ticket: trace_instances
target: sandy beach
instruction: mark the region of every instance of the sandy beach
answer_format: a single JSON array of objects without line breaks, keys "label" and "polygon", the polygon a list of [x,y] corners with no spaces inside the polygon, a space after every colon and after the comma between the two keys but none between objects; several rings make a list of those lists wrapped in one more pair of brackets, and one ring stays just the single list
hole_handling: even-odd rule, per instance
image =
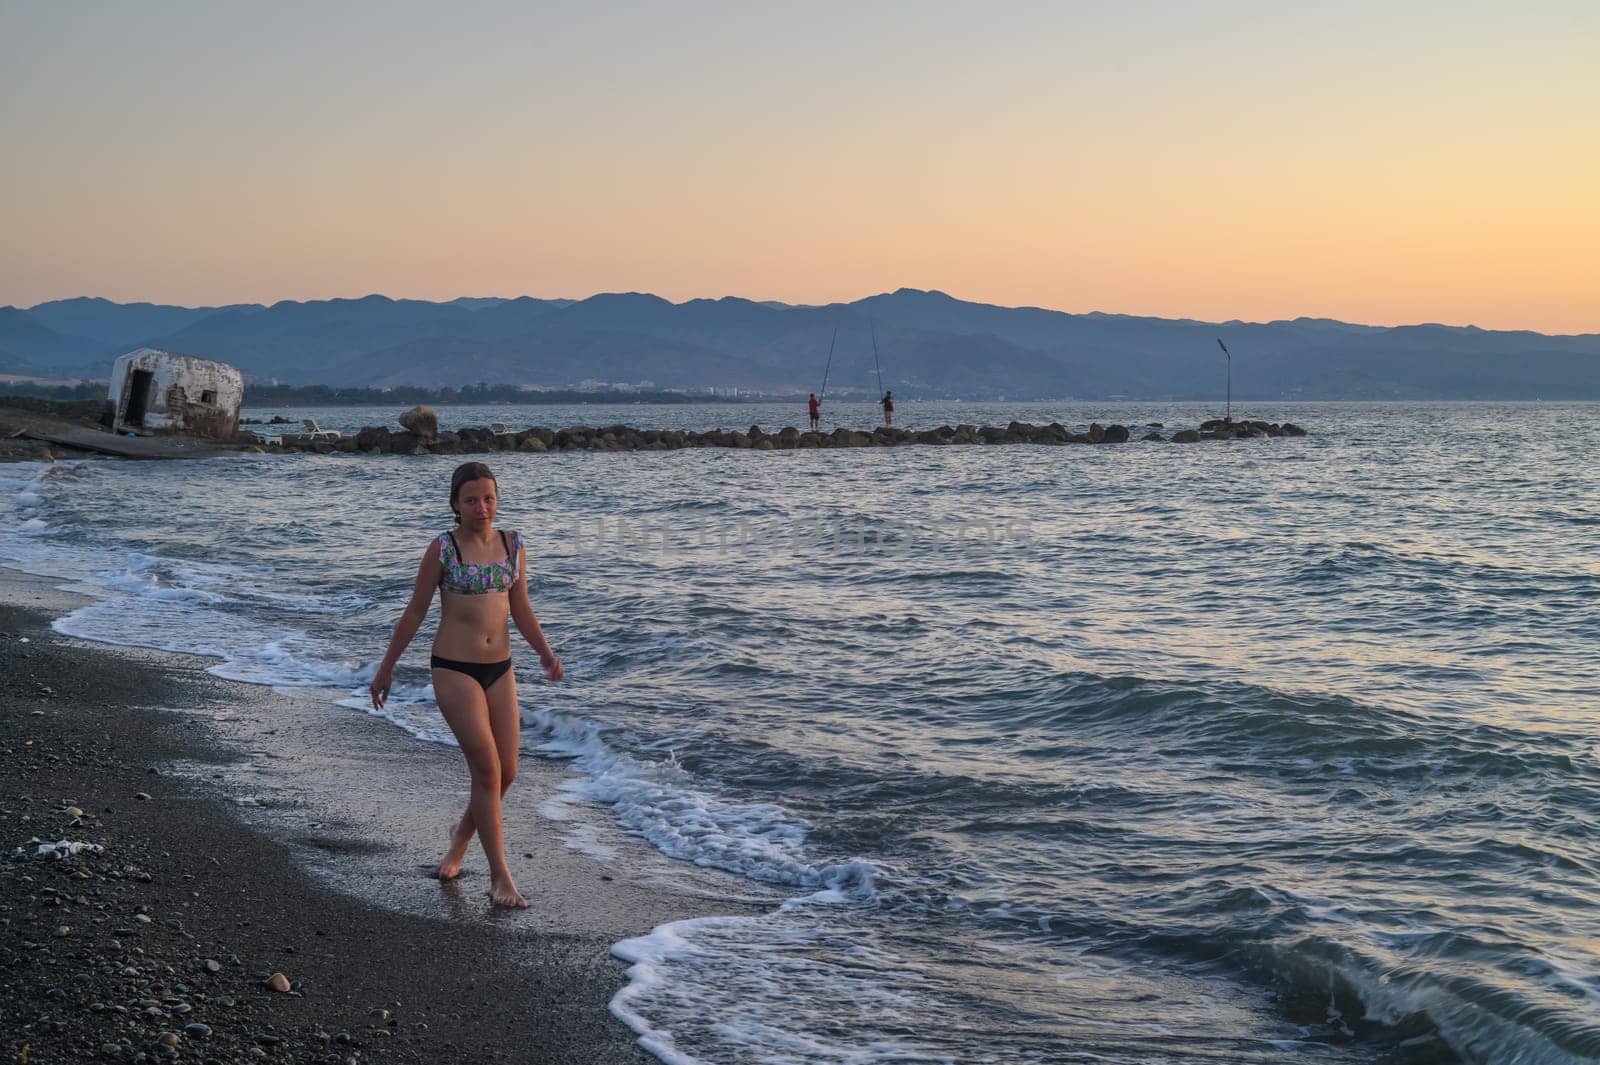
[{"label": "sandy beach", "polygon": [[[560,779],[560,768],[530,763],[507,811],[516,873],[534,908],[522,915],[493,912],[482,897],[487,878],[476,850],[460,883],[443,887],[423,873],[466,780],[447,748],[416,744],[376,717],[295,711],[286,695],[211,677],[200,658],[102,646],[55,634],[49,624],[75,601],[48,581],[0,569],[0,752],[0,812],[9,828],[0,897],[0,967],[6,989],[0,1019],[10,1061],[188,1060],[651,1062],[606,1005],[627,977],[610,944],[666,920],[707,912],[705,899],[664,886],[647,871],[634,878],[560,843],[561,825],[537,813]],[[400,758],[422,759],[403,798],[378,792],[397,766],[364,774],[360,766]],[[40,859],[34,839],[95,845],[61,860]],[[298,761],[284,752],[316,743],[338,753]],[[262,798],[239,795],[238,780],[255,780]],[[288,992],[268,986],[275,972],[287,977]]]}]

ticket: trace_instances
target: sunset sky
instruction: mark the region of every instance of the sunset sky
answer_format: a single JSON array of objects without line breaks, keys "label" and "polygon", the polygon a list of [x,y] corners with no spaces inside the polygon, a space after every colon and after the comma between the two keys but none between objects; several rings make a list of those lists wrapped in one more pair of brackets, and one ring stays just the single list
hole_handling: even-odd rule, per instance
[{"label": "sunset sky", "polygon": [[1325,316],[1379,324],[1430,321],[1555,332],[1600,332],[1600,5],[1592,2],[1012,4],[715,4],[541,5],[513,4],[51,4],[0,0],[0,306],[82,295],[196,305],[381,294],[436,299],[467,295],[582,297],[601,291],[646,290],[673,299],[726,295],[819,304],[912,285],[989,303],[1214,319]]}]

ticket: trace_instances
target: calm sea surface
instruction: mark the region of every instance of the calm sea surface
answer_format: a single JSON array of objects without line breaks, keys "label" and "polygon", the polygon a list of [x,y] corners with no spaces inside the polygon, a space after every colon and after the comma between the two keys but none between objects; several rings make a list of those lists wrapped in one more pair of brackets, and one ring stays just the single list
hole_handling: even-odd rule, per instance
[{"label": "calm sea surface", "polygon": [[[613,1007],[668,1062],[1592,1062],[1600,1059],[1600,620],[1600,405],[1243,405],[1239,413],[1305,424],[1313,436],[1226,444],[493,455],[506,524],[529,534],[534,603],[569,669],[563,685],[542,685],[522,652],[526,749],[572,762],[585,803],[673,857],[747,877],[789,899],[766,914],[680,922],[615,948],[635,968]],[[102,597],[58,623],[80,637],[212,654],[223,677],[328,690],[328,713],[352,713],[408,591],[424,544],[448,525],[447,478],[458,458],[308,456],[0,467],[0,563],[95,584]],[[441,408],[444,424],[780,427],[801,420],[786,407]],[[1188,426],[1219,412],[1194,405],[902,405],[902,424],[1117,421]],[[448,741],[425,672],[429,626],[403,662],[388,718],[423,742]],[[343,431],[391,420],[394,410],[324,408],[306,412]],[[831,408],[825,421],[872,425],[872,408]]]}]

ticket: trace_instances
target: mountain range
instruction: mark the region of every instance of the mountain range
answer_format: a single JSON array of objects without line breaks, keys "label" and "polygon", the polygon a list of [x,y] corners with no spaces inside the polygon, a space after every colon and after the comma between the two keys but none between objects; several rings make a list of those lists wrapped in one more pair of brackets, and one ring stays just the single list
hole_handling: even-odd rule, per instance
[{"label": "mountain range", "polygon": [[1000,306],[964,301],[936,291],[901,289],[851,302],[808,307],[727,297],[677,303],[642,293],[599,294],[586,299],[468,298],[437,302],[382,297],[191,308],[80,297],[0,310],[0,374],[106,377],[113,357],[134,347],[151,346],[231,362],[250,380],[345,386],[512,384],[558,388],[604,383],[692,390],[714,388],[786,394],[819,390],[826,369],[829,393],[876,394],[878,380],[906,398],[1023,399],[1189,399],[1217,397],[1223,392],[1225,361],[1218,338],[1231,350],[1233,395],[1241,399],[1600,399],[1600,334],[1558,335],[1439,325],[1379,327],[1308,318],[1259,323],[1202,321]]}]

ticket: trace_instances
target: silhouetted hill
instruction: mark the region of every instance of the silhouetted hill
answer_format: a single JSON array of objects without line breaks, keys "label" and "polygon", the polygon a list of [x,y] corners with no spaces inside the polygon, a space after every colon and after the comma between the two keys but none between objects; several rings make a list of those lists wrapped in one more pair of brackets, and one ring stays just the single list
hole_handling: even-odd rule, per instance
[{"label": "silhouetted hill", "polygon": [[293,380],[322,380],[331,368],[371,352],[421,340],[471,335],[470,323],[479,312],[468,306],[411,300],[394,300],[378,294],[362,298],[304,302],[283,301],[257,312],[231,311],[205,318],[171,335],[156,346],[198,353],[234,364],[249,373]]},{"label": "silhouetted hill", "polygon": [[149,338],[169,336],[200,320],[225,311],[259,311],[263,307],[254,304],[217,307],[188,308],[147,303],[118,304],[98,297],[52,301],[36,305],[28,311],[37,322],[57,332],[97,340],[105,347],[126,349],[138,346]]},{"label": "silhouetted hill", "polygon": [[85,337],[65,335],[44,325],[31,312],[4,306],[0,311],[0,372],[46,375],[55,372],[56,367],[88,360],[100,353],[102,343]]},{"label": "silhouetted hill", "polygon": [[1213,322],[974,304],[939,292],[903,289],[848,303],[803,306],[728,297],[675,303],[647,293],[604,293],[584,299],[464,298],[442,302],[368,297],[196,309],[89,299],[55,301],[32,309],[0,308],[0,371],[103,375],[117,351],[145,343],[229,361],[253,379],[336,386],[457,385],[481,381],[561,388],[594,381],[689,389],[712,387],[800,393],[819,388],[832,343],[829,391],[877,392],[880,365],[884,384],[904,395],[974,398],[1194,398],[1220,395],[1225,362],[1215,340],[1224,336],[1232,351],[1235,396],[1262,399],[1600,399],[1600,335],[1561,336],[1427,324],[1388,328],[1309,318],[1261,323]]},{"label": "silhouetted hill", "polygon": [[575,301],[563,299],[538,299],[524,296],[516,299],[500,301],[497,305],[483,309],[474,318],[474,327],[481,335],[491,338],[503,338],[520,335],[533,328],[537,320],[552,312],[571,305]]}]

